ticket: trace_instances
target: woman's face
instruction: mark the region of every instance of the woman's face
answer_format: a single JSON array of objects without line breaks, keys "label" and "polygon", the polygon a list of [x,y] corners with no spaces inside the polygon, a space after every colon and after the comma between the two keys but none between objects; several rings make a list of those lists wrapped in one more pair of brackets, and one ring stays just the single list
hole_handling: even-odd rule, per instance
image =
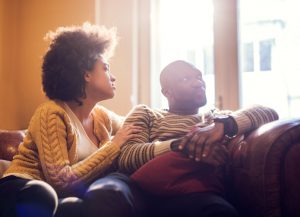
[{"label": "woman's face", "polygon": [[85,89],[87,98],[88,97],[92,97],[93,100],[99,101],[109,99],[114,97],[116,87],[115,86],[115,77],[110,73],[109,64],[103,58],[99,58],[95,63],[94,67],[91,71],[87,72],[85,76],[86,82],[86,87]]}]

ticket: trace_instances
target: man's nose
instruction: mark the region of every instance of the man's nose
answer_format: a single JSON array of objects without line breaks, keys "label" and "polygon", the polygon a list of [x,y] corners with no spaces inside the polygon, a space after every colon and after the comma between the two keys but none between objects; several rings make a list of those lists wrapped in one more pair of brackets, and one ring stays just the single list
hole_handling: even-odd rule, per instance
[{"label": "man's nose", "polygon": [[196,79],[193,83],[193,87],[202,87],[202,85],[205,89],[206,86],[204,81],[199,79]]}]

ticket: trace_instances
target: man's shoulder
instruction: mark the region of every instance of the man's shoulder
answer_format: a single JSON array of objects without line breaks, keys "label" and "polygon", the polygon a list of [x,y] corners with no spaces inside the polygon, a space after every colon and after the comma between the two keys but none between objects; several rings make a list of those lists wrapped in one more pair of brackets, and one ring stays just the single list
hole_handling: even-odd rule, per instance
[{"label": "man's shoulder", "polygon": [[134,106],[132,110],[128,113],[127,117],[156,117],[157,115],[161,115],[162,111],[157,109],[152,108],[147,105],[143,104],[139,104],[139,105]]},{"label": "man's shoulder", "polygon": [[155,110],[151,108],[147,105],[143,104],[139,104],[135,106],[134,106],[130,113],[143,113],[152,112]]}]

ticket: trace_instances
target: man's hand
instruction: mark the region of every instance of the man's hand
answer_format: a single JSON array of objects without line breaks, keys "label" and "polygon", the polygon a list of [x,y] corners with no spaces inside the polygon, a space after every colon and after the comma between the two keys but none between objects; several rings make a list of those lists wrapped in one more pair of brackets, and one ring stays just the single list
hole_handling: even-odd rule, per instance
[{"label": "man's hand", "polygon": [[228,156],[228,152],[225,146],[221,144],[221,142],[224,136],[224,123],[214,123],[208,126],[200,128],[201,127],[196,127],[189,133],[181,139],[174,141],[173,147],[177,147],[178,145],[178,150],[184,152],[188,157],[197,161],[206,162],[204,163],[212,164],[217,166],[223,164],[227,160]]}]

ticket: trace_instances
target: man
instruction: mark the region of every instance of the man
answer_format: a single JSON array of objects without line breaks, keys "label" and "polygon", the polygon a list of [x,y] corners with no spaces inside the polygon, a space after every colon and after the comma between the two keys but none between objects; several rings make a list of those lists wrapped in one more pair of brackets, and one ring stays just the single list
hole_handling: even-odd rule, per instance
[{"label": "man", "polygon": [[[156,110],[143,105],[136,106],[129,114],[125,120],[125,124],[135,124],[143,129],[138,136],[130,140],[124,145],[118,162],[120,170],[128,174],[135,172],[132,177],[142,188],[142,194],[147,196],[137,198],[135,193],[130,194],[130,189],[136,191],[132,186],[124,195],[129,195],[132,199],[131,208],[136,209],[140,208],[138,203],[150,198],[145,204],[147,208],[146,212],[151,216],[186,216],[190,217],[237,216],[237,212],[224,198],[223,187],[218,178],[223,175],[219,171],[226,162],[228,155],[226,142],[237,135],[242,135],[268,122],[278,119],[277,113],[269,108],[258,106],[230,113],[226,112],[211,111],[204,114],[198,114],[199,108],[206,104],[206,90],[201,71],[189,63],[179,60],[169,64],[162,70],[160,80],[163,95],[167,98],[169,106],[168,110]],[[181,153],[174,155],[172,150]],[[176,177],[179,173],[183,177]]]},{"label": "man", "polygon": [[[219,148],[219,145],[214,146],[217,142],[249,132],[268,122],[278,119],[277,113],[272,109],[266,107],[258,106],[234,112],[228,115],[228,111],[224,111],[220,112],[216,111],[203,114],[198,114],[199,108],[206,104],[206,100],[205,83],[202,77],[201,71],[185,61],[179,60],[169,64],[162,70],[160,78],[161,86],[163,95],[167,98],[169,106],[168,110],[158,110],[152,109],[144,105],[138,105],[130,112],[126,119],[125,124],[135,124],[141,126],[144,130],[139,137],[133,140],[129,140],[123,149],[119,161],[119,166],[121,170],[129,173],[133,172],[150,160],[158,156],[171,151],[173,145],[180,150],[188,154],[188,157],[198,161],[211,161],[212,156],[207,154],[214,149]],[[222,158],[218,161],[214,160],[213,164],[218,164],[222,163]]]}]

